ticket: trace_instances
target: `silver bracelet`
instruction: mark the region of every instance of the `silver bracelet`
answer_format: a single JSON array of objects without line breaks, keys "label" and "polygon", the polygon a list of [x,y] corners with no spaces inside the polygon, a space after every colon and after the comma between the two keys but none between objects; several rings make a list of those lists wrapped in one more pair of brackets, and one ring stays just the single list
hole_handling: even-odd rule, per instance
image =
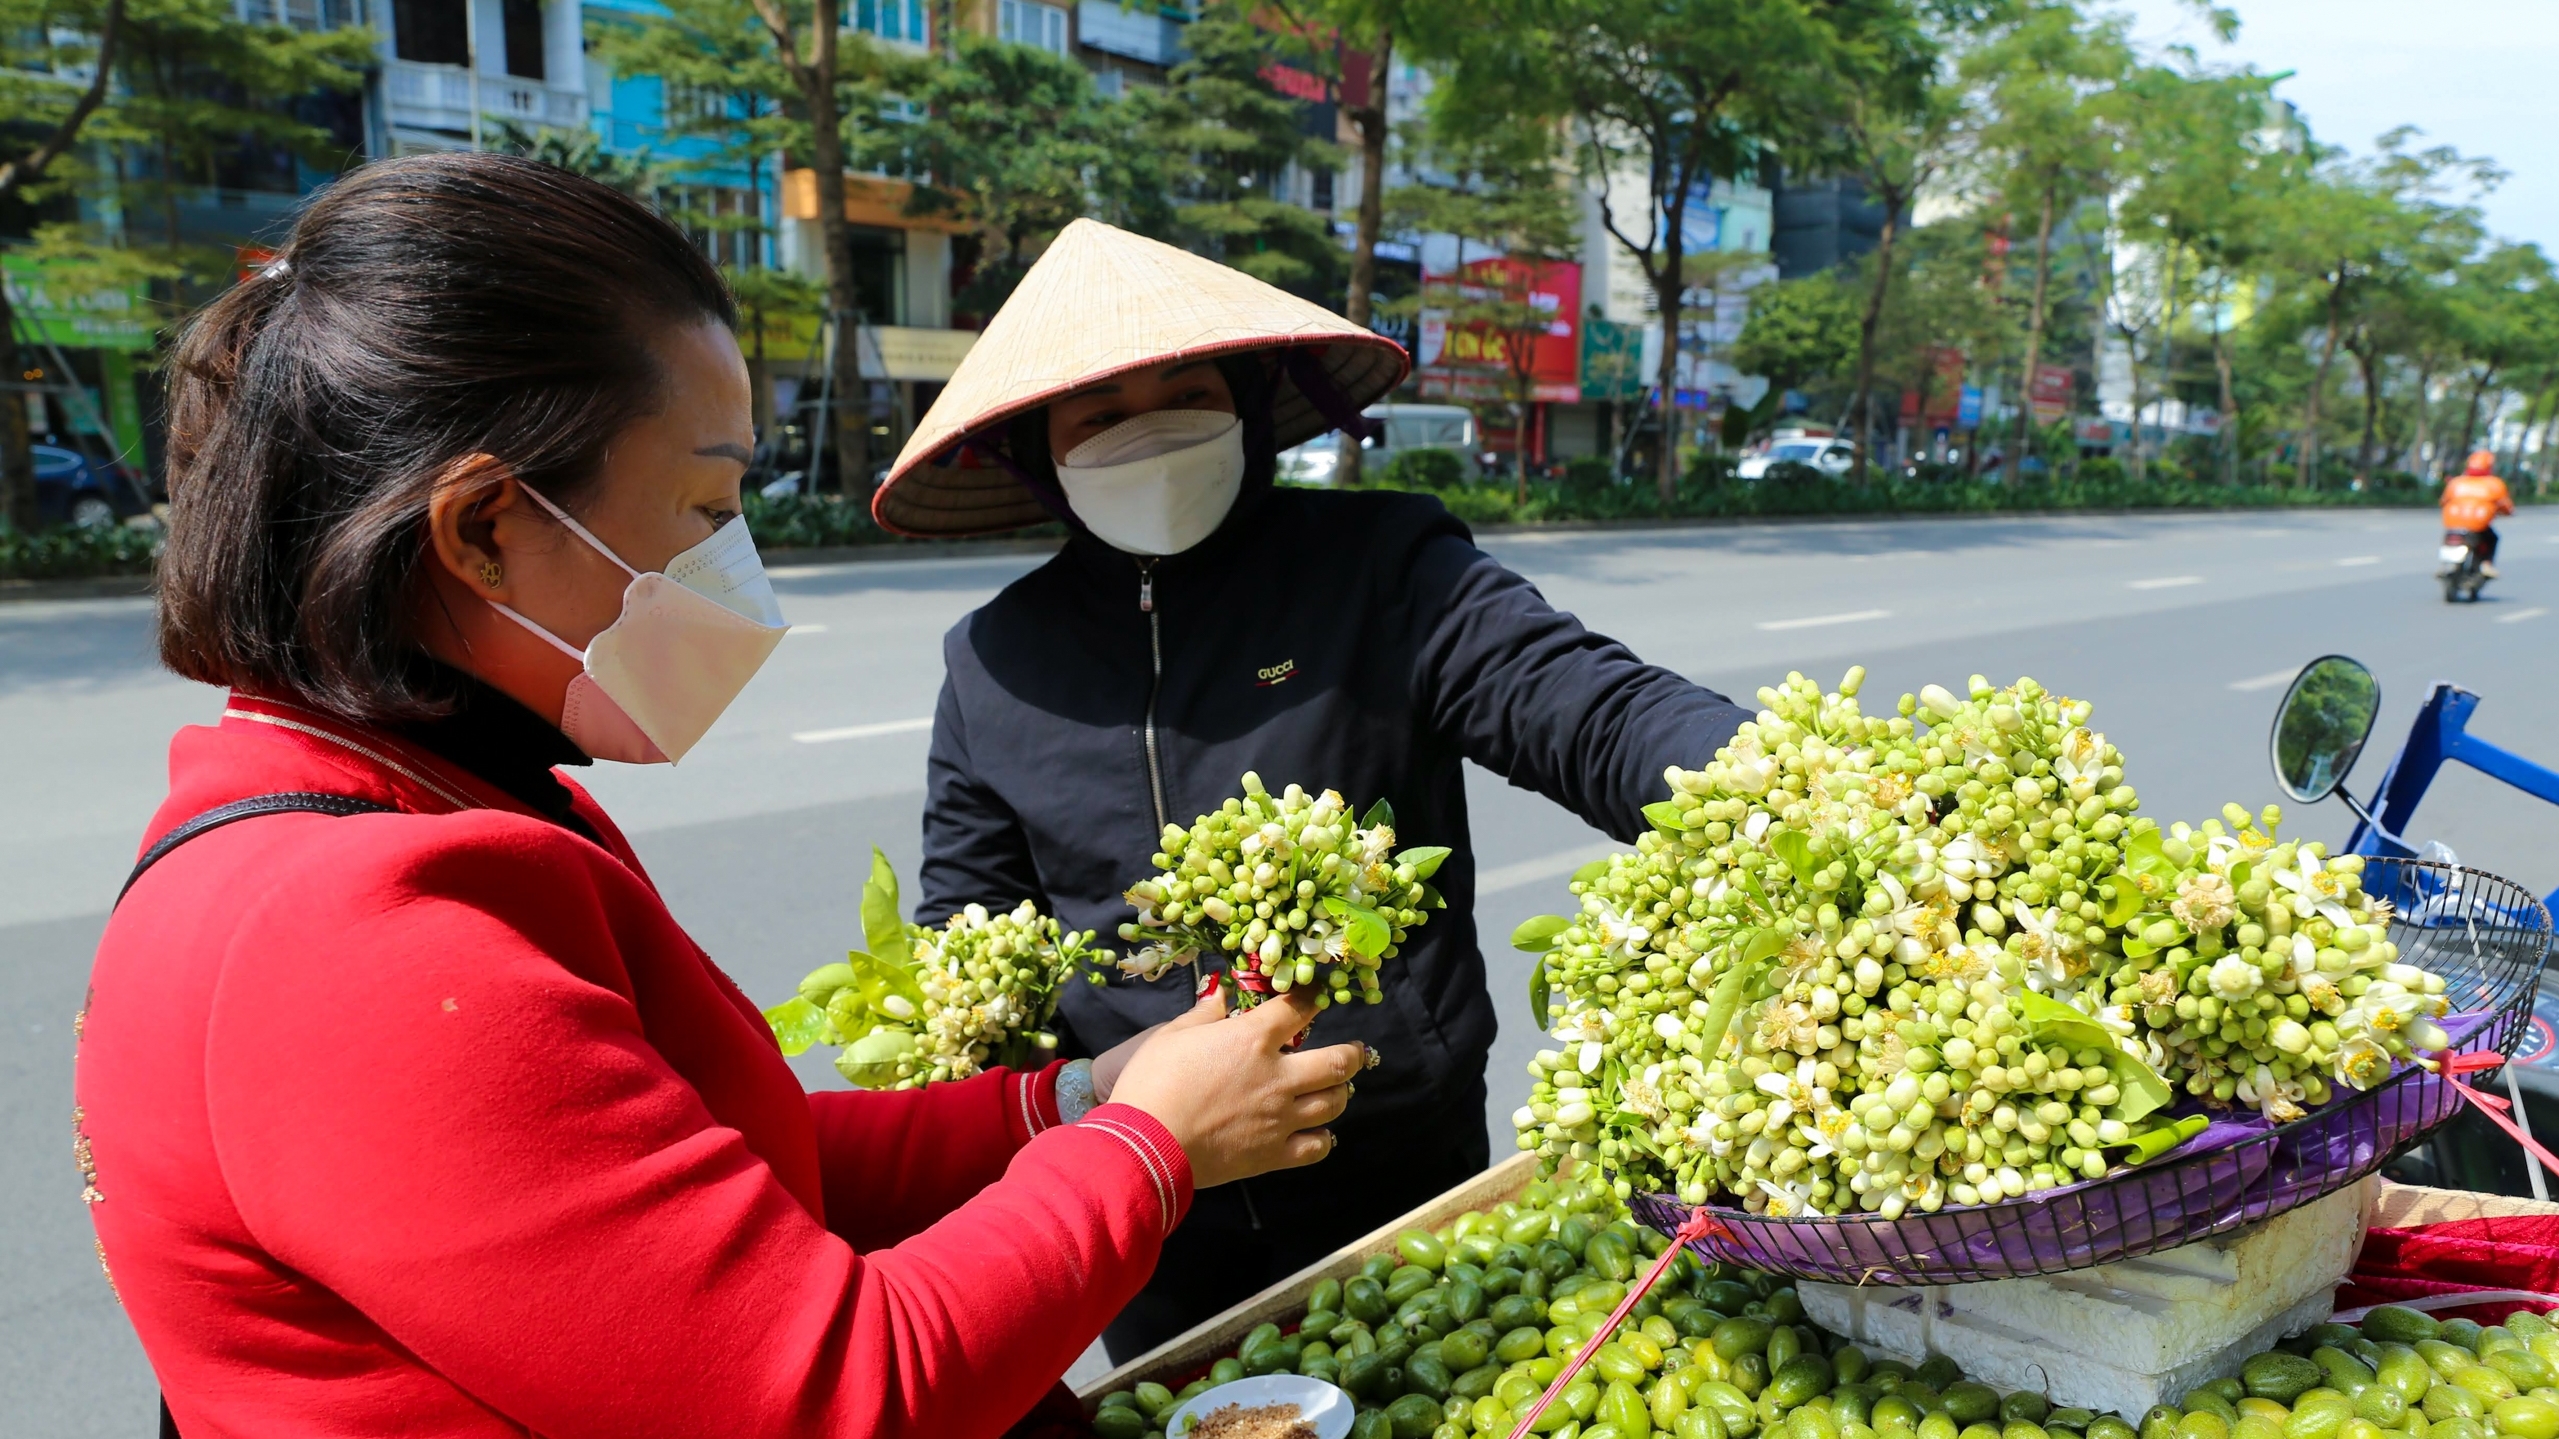
[{"label": "silver bracelet", "polygon": [[1055,1083],[1055,1097],[1061,1124],[1075,1124],[1096,1108],[1099,1102],[1094,1091],[1091,1060],[1075,1059],[1067,1062],[1058,1072]]}]

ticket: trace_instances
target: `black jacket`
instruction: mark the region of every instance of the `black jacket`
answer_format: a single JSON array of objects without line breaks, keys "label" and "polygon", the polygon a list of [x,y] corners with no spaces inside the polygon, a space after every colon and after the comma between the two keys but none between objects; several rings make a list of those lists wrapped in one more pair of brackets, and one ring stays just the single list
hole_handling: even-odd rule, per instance
[{"label": "black jacket", "polygon": [[[1339,790],[1359,814],[1381,795],[1393,804],[1398,844],[1452,847],[1435,880],[1448,902],[1383,969],[1385,1004],[1339,1006],[1319,1018],[1311,1043],[1365,1039],[1384,1056],[1337,1129],[1338,1157],[1454,1134],[1479,1169],[1483,1065],[1497,1025],[1472,917],[1475,878],[1461,761],[1469,758],[1627,840],[1644,826],[1639,807],[1665,796],[1664,766],[1702,764],[1746,716],[1740,708],[1589,631],[1483,552],[1437,500],[1409,493],[1251,490],[1212,538],[1180,555],[1144,563],[1085,534],[950,630],[931,746],[919,920],[935,924],[969,901],[1007,907],[1026,897],[1117,950],[1126,887],[1147,875],[1163,821],[1184,825],[1233,794],[1249,768],[1275,792],[1289,783]],[[1179,970],[1153,983],[1073,984],[1060,1007],[1069,1051],[1094,1054],[1187,1006],[1189,975]],[[1499,1001],[1525,1023],[1525,995]]]}]

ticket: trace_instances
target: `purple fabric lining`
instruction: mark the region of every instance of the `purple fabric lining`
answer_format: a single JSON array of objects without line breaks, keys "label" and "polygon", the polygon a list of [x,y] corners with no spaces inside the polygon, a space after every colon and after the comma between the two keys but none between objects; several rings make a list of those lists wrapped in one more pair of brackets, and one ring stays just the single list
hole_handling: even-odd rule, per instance
[{"label": "purple fabric lining", "polygon": [[[2458,1111],[2452,1081],[2414,1064],[2402,1064],[2387,1083],[2370,1092],[2343,1092],[2301,1120],[2278,1128],[2256,1112],[2207,1111],[2193,1100],[2179,1106],[2179,1113],[2213,1113],[2212,1123],[2182,1145],[2139,1169],[1992,1205],[1952,1208],[1891,1221],[1866,1215],[1776,1221],[1716,1203],[1725,1230],[1696,1244],[1701,1256],[1779,1272],[1846,1283],[1939,1284],[2058,1272],[2125,1259],[2221,1234],[2314,1200],[2361,1177]],[[2514,1037],[2513,1012],[2493,1010],[2449,1016],[2443,1022],[2457,1049],[2500,1048]],[[1692,1212],[1669,1195],[1639,1194],[1629,1202],[1640,1222],[1673,1233]]]}]

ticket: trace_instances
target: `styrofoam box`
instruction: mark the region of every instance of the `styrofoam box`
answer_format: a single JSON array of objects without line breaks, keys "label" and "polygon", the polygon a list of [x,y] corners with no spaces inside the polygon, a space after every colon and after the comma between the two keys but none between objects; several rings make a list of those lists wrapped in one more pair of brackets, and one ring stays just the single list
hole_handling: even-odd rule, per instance
[{"label": "styrofoam box", "polygon": [[1809,1318],[1824,1329],[1847,1336],[1871,1353],[1913,1362],[1939,1352],[1958,1362],[1968,1376],[2001,1389],[2040,1391],[2057,1403],[2134,1417],[2213,1378],[2234,1374],[2245,1357],[2329,1316],[2334,1285],[2350,1269],[2362,1240],[2368,1181],[2220,1239],[2061,1275],[1922,1288],[1856,1287],[1806,1281],[1797,1286]]}]

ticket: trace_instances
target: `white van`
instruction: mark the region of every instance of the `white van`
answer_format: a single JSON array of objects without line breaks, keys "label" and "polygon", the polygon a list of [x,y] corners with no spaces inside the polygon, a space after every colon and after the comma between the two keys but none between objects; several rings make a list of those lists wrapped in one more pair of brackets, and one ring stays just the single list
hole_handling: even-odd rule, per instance
[{"label": "white van", "polygon": [[[1459,456],[1469,481],[1480,477],[1478,428],[1472,410],[1459,405],[1386,403],[1368,406],[1362,415],[1385,424],[1383,439],[1363,441],[1363,474],[1374,474],[1398,451],[1443,448]],[[1330,485],[1338,462],[1339,433],[1329,432],[1280,454],[1277,475],[1280,480],[1305,484]]]}]

